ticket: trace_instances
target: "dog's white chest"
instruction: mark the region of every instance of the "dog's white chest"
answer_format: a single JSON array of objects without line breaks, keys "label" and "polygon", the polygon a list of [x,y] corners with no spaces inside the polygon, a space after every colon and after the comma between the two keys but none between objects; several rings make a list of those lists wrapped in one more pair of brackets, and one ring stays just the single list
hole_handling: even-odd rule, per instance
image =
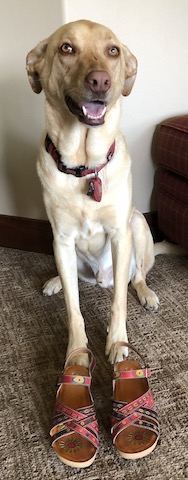
[{"label": "dog's white chest", "polygon": [[99,235],[103,236],[104,235],[105,235],[103,226],[98,222],[94,222],[90,220],[87,218],[88,219],[84,219],[80,227],[81,227],[78,232],[77,241],[81,240],[90,241],[91,241],[91,239]]},{"label": "dog's white chest", "polygon": [[96,233],[100,233],[104,232],[104,230],[101,224],[97,222],[92,221],[87,218],[85,220],[84,218],[79,234],[80,232],[80,236],[84,239],[88,239],[95,235]]},{"label": "dog's white chest", "polygon": [[90,254],[96,256],[98,256],[101,252],[106,242],[106,234],[104,231],[103,227],[100,223],[92,221],[87,218],[88,219],[84,219],[77,234],[76,241],[76,246],[81,253]]}]

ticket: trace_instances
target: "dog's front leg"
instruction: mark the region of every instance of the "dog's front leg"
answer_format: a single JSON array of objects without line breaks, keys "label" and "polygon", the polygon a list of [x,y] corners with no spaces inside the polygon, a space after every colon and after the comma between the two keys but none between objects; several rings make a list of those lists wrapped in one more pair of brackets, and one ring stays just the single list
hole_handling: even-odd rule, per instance
[{"label": "dog's front leg", "polygon": [[[111,316],[107,339],[106,350],[106,354],[109,355],[109,359],[112,364],[115,361],[114,356],[114,351],[113,347],[116,342],[123,341],[127,341],[126,319],[127,315],[127,293],[129,274],[130,259],[132,243],[132,235],[130,226],[128,222],[126,230],[127,231],[119,230],[112,236],[111,241],[114,283],[114,294],[111,312]],[[116,357],[117,361],[122,361],[123,356],[127,354],[126,348],[121,348]]]},{"label": "dog's front leg", "polygon": [[[68,342],[67,355],[74,350],[78,348],[87,346],[87,339],[85,329],[84,320],[80,312],[79,299],[78,284],[77,261],[74,239],[62,235],[54,236],[54,243],[53,241],[55,259],[59,275],[62,283],[65,299],[67,309],[68,321],[68,336],[69,334]],[[78,362],[87,366],[87,359],[85,354],[82,359],[80,354]]]}]

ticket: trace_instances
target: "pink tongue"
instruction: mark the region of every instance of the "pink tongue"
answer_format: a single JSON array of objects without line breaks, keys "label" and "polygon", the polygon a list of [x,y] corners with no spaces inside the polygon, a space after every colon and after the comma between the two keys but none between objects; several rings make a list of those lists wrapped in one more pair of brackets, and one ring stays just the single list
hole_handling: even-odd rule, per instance
[{"label": "pink tongue", "polygon": [[85,103],[81,106],[84,106],[87,112],[87,115],[94,117],[97,117],[101,115],[104,109],[105,105],[102,103],[94,102],[90,102],[92,103]]}]

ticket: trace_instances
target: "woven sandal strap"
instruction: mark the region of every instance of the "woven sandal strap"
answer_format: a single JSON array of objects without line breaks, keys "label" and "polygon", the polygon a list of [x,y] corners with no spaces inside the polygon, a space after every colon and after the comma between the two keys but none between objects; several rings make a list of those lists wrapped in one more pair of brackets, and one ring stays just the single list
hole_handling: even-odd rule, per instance
[{"label": "woven sandal strap", "polygon": [[[113,409],[112,424],[114,425],[116,422],[121,420],[125,418],[125,414],[129,415],[131,412],[132,411],[128,411],[124,413],[118,407],[119,404],[115,402],[115,404],[113,401]],[[142,416],[146,416],[153,420],[153,419],[156,420],[158,415],[157,416],[157,412],[153,409],[152,409],[147,406],[146,408],[142,407],[137,409],[136,412],[141,414]]]},{"label": "woven sandal strap", "polygon": [[142,414],[140,417],[135,413],[133,413],[133,414],[126,418],[120,422],[115,424],[112,428],[111,430],[112,434],[113,442],[114,443],[118,435],[124,430],[131,425],[133,425],[140,428],[144,428],[148,429],[152,431],[159,437],[160,433],[159,422],[155,419],[153,419],[153,421],[142,420]]},{"label": "woven sandal strap", "polygon": [[[153,410],[149,409],[145,409],[141,408],[143,409],[137,409],[135,413],[134,411],[133,414],[136,413],[135,419],[136,419],[136,415],[139,419],[138,415],[139,413],[140,419],[141,417],[149,420],[149,422],[151,421],[155,423],[159,426],[158,418],[157,413]],[[124,415],[119,411],[115,410],[113,411],[112,422],[112,427],[114,427],[117,423],[117,425],[121,423],[120,422],[126,418],[130,418],[131,413],[130,411],[130,415]]]},{"label": "woven sandal strap", "polygon": [[118,411],[125,416],[125,415],[129,415],[129,414],[137,411],[143,407],[149,408],[151,409],[154,405],[154,400],[150,390],[149,390],[141,396],[135,400],[129,403],[128,404],[123,402],[119,403],[116,401],[114,402],[117,402],[117,408],[114,410]]},{"label": "woven sandal strap", "polygon": [[115,441],[116,437],[126,428],[135,423],[136,420],[140,419],[142,415],[136,412],[134,412],[128,416],[126,416],[123,420],[116,422],[114,420],[111,430],[113,440]]},{"label": "woven sandal strap", "polygon": [[81,408],[76,410],[72,409],[57,401],[55,406],[53,418],[52,416],[52,428],[56,427],[63,424],[67,424],[70,421],[75,421],[84,425],[95,422],[96,420],[96,414],[94,404],[89,405],[91,406]]},{"label": "woven sandal strap", "polygon": [[[53,431],[54,427],[58,427],[62,426],[62,429],[67,428],[71,421],[75,421],[74,420],[70,418],[71,419],[66,418],[62,415],[58,415],[58,416],[53,418],[52,421],[52,426],[51,430]],[[93,425],[94,431],[95,429],[96,431],[98,427],[96,429],[97,421],[95,413],[94,414],[80,421],[74,423],[77,423],[79,426],[79,424],[84,427],[87,428],[87,425],[91,430]]]},{"label": "woven sandal strap", "polygon": [[62,430],[61,430],[53,435],[53,428],[50,433],[52,437],[52,444],[62,437],[66,436],[68,434],[76,432],[77,433],[91,442],[95,447],[97,449],[99,445],[98,434],[98,427],[97,422],[94,422],[86,428],[85,427],[80,425],[73,421],[69,421],[65,426],[62,426]]},{"label": "woven sandal strap", "polygon": [[148,428],[148,429],[153,431],[157,434],[159,435],[160,433],[160,426],[158,420],[152,421],[151,423],[150,419],[142,419],[140,420],[136,420],[134,424],[140,428]]},{"label": "woven sandal strap", "polygon": [[92,404],[86,407],[85,407],[75,410],[65,405],[58,400],[56,400],[53,415],[53,417],[59,414],[63,415],[67,418],[70,419],[70,418],[75,420],[78,421],[83,420],[89,415],[93,414],[95,410],[94,409],[94,405]]},{"label": "woven sandal strap", "polygon": [[[115,439],[119,433],[132,424],[136,425],[143,415],[147,418],[152,418],[153,424],[158,427],[158,423],[156,419],[156,415],[151,409],[154,404],[154,399],[149,389],[148,391],[137,399],[130,403],[127,403],[115,401],[113,403],[114,406],[112,420],[112,435],[115,442]],[[147,408],[149,409],[147,412]]]},{"label": "woven sandal strap", "polygon": [[[55,415],[52,419],[52,428],[56,427],[60,425],[67,425],[65,424],[71,420],[75,420],[70,417],[68,417],[62,414],[57,414],[59,415]],[[89,416],[82,419],[77,422],[81,422],[82,425],[86,425],[88,424],[96,421],[96,415],[94,410]]]},{"label": "woven sandal strap", "polygon": [[142,368],[144,369],[131,370],[123,371],[115,370],[113,374],[113,379],[115,380],[130,379],[134,379],[147,378],[151,376],[151,370],[148,368]]}]

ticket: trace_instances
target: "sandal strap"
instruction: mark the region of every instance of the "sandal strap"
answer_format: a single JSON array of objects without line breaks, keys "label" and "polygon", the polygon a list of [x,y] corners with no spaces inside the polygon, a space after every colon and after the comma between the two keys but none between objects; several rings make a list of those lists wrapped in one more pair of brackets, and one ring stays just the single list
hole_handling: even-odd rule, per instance
[{"label": "sandal strap", "polygon": [[113,374],[113,378],[114,380],[125,379],[134,379],[147,378],[151,376],[151,371],[150,369],[146,367],[146,368],[134,370],[130,370],[124,371],[115,370]]},{"label": "sandal strap", "polygon": [[[52,428],[50,434],[52,437],[52,444],[60,438],[68,434],[76,432],[85,438],[87,438],[97,449],[99,445],[98,434],[98,424],[96,418],[95,410],[93,405],[75,410],[68,407],[57,401],[56,403],[54,416],[52,420]],[[59,432],[53,433],[56,427],[60,428]]]},{"label": "sandal strap", "polygon": [[74,422],[71,422],[64,428],[63,424],[61,430],[53,435],[51,432],[52,440],[52,445],[58,440],[68,434],[74,434],[74,432],[78,433],[80,435],[85,438],[89,441],[94,445],[97,450],[99,446],[98,433],[98,431],[97,426],[93,423],[94,424],[90,424],[90,428],[85,428],[81,426]]},{"label": "sandal strap", "polygon": [[53,414],[53,418],[54,418],[60,414],[69,419],[71,418],[72,419],[78,421],[80,421],[87,417],[87,416],[92,414],[95,412],[94,405],[92,404],[86,407],[84,407],[77,409],[76,410],[69,407],[68,407],[58,400],[56,400]]},{"label": "sandal strap", "polygon": [[[94,369],[96,364],[95,359],[91,351],[86,348],[78,348],[69,354],[65,363],[64,372],[71,359],[80,354],[87,353],[90,359],[89,368],[89,376],[75,375],[68,375],[62,371],[58,384],[59,387],[57,392],[57,396],[54,409],[52,421],[52,427],[50,431],[50,434],[52,438],[52,444],[62,437],[72,434],[76,432],[88,440],[98,449],[99,444],[98,435],[98,424],[95,412],[94,404],[84,407],[75,410],[65,405],[58,400],[58,392],[62,384],[73,384],[77,386],[88,386],[90,391],[91,377],[92,372]],[[91,400],[92,402],[92,395]]]},{"label": "sandal strap", "polygon": [[157,435],[157,438],[161,437],[160,436],[160,426],[158,421],[154,422],[151,422],[143,420],[137,420],[134,425],[140,428],[142,428],[147,429],[153,432]]},{"label": "sandal strap", "polygon": [[62,384],[71,384],[71,383],[75,385],[86,386],[90,387],[91,383],[91,376],[96,364],[96,363],[95,359],[90,349],[85,348],[79,348],[70,353],[66,360],[65,364],[64,369],[65,370],[69,363],[71,359],[75,358],[74,357],[84,353],[89,355],[88,356],[90,357],[89,372],[89,376],[83,376],[78,374],[76,375],[68,375],[62,371],[62,375],[61,373],[58,383],[58,387]]},{"label": "sandal strap", "polygon": [[90,376],[74,375],[67,375],[63,373],[62,373],[59,379],[58,384],[58,385],[65,384],[71,384],[83,386],[90,386],[91,384],[91,378]]},{"label": "sandal strap", "polygon": [[[63,424],[69,425],[67,424],[71,421],[77,421],[71,418],[68,418],[63,415],[58,415],[52,419],[52,428],[63,425]],[[81,421],[80,419],[79,421],[83,427],[84,426],[90,423],[92,423],[96,421],[96,416],[94,411],[90,413],[92,414],[86,418],[83,417]]]},{"label": "sandal strap", "polygon": [[158,437],[159,435],[159,424],[157,418],[157,414],[152,408],[154,405],[154,400],[150,390],[149,390],[137,399],[130,403],[120,402],[114,400],[113,403],[112,426],[111,433],[112,433],[113,441],[114,442],[118,435],[126,428],[131,425],[137,426],[143,428],[147,428],[155,432]]},{"label": "sandal strap", "polygon": [[139,397],[135,400],[129,403],[116,401],[115,399],[112,404],[116,404],[115,411],[119,412],[124,415],[129,415],[129,414],[134,412],[143,407],[149,408],[151,409],[154,405],[154,400],[150,390],[149,390],[141,396]]},{"label": "sandal strap", "polygon": [[117,437],[123,430],[131,425],[132,425],[139,428],[144,428],[149,430],[153,432],[159,437],[160,435],[160,429],[159,422],[156,420],[151,422],[146,418],[145,420],[140,418],[136,417],[136,413],[132,415],[118,424],[120,425],[116,425],[112,431],[112,435],[113,441],[114,444]]},{"label": "sandal strap", "polygon": [[96,361],[94,356],[90,349],[86,348],[82,347],[84,348],[80,348],[76,349],[68,355],[68,356],[65,363],[64,369],[67,367],[71,359],[74,358],[74,357],[84,353],[88,355],[90,359],[89,368],[89,373],[90,375],[93,371],[96,365]]}]

